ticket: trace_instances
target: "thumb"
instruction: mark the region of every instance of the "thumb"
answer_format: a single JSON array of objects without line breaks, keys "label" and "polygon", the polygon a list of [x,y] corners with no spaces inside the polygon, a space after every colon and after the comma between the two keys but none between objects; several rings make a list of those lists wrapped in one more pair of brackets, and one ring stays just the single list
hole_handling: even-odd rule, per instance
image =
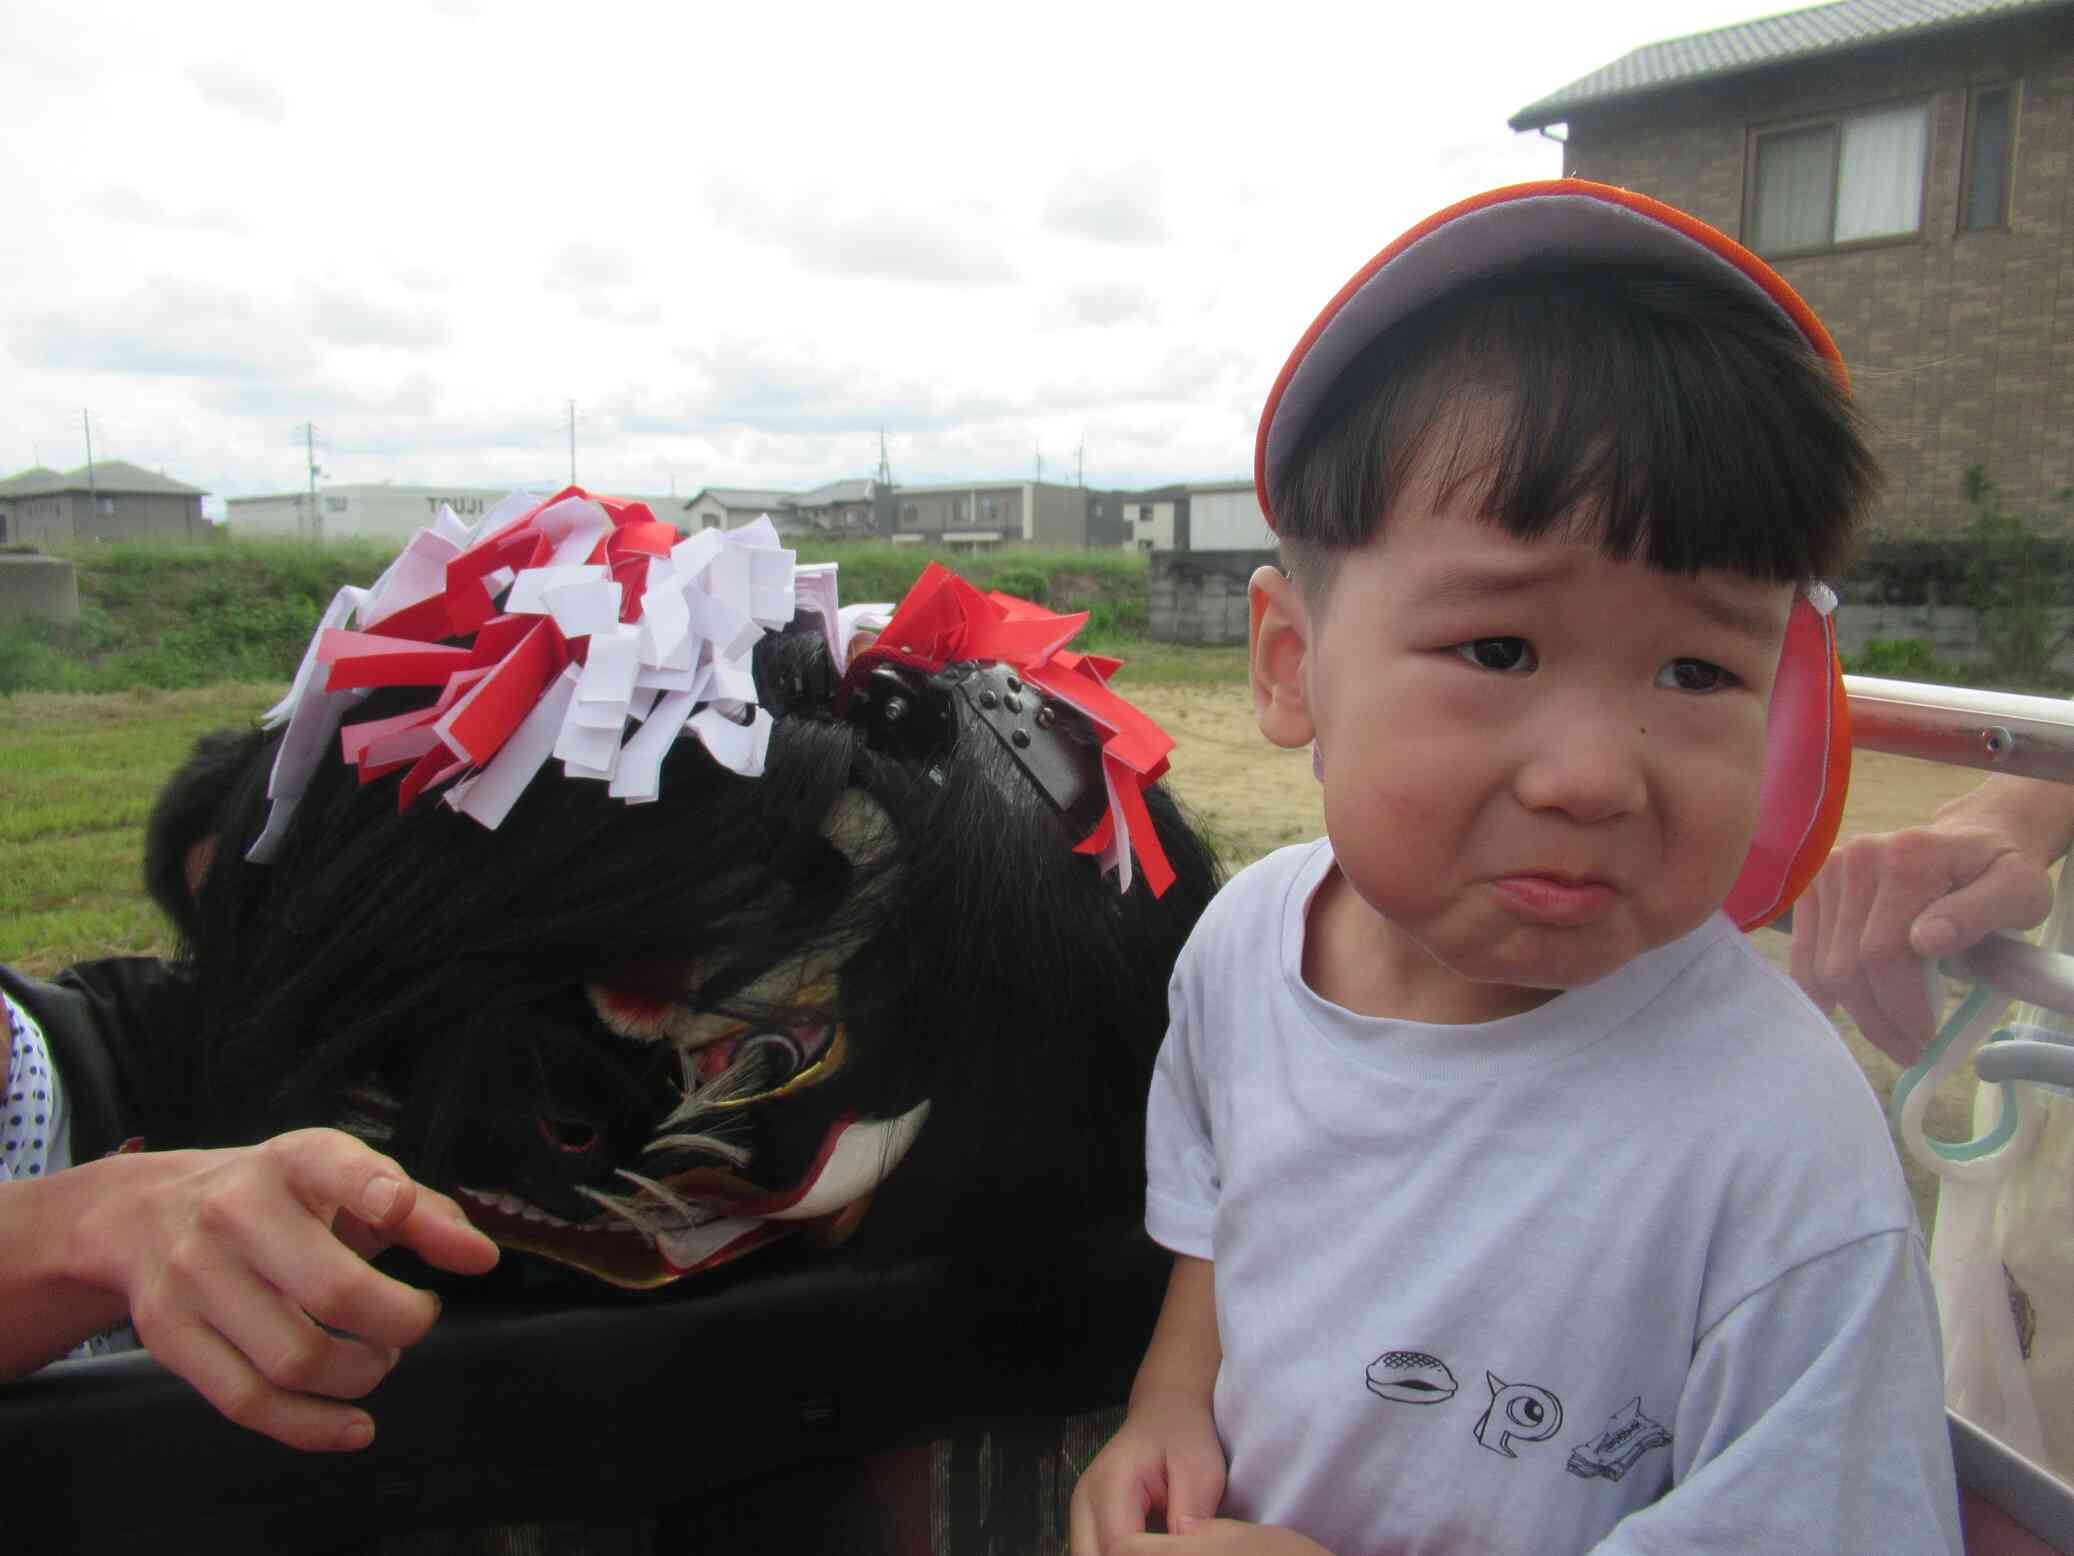
[{"label": "thumb", "polygon": [[1181,1525],[1214,1518],[1219,1508],[1224,1490],[1224,1475],[1216,1467],[1194,1462],[1182,1461],[1170,1464],[1168,1478],[1168,1499],[1165,1515],[1170,1532],[1182,1532]]},{"label": "thumb", "polygon": [[2004,851],[1981,871],[1929,905],[1914,919],[1909,932],[1910,947],[1919,957],[1938,958],[1958,954],[1996,930],[2029,928],[2042,921],[2052,907],[2053,886],[2047,873],[2022,855]]}]

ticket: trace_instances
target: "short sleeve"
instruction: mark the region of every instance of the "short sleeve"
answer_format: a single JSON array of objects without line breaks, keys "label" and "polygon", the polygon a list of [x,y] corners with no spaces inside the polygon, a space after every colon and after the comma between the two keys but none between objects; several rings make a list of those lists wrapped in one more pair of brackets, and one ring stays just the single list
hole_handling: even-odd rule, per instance
[{"label": "short sleeve", "polygon": [[1,991],[0,1008],[6,1019],[9,1060],[5,1090],[0,1095],[0,1181],[27,1181],[60,1171],[71,1164],[68,1122],[61,1082],[43,1032],[31,1014]]},{"label": "short sleeve", "polygon": [[1154,1240],[1175,1253],[1203,1259],[1212,1259],[1212,1235],[1219,1190],[1219,1179],[1200,1041],[1201,1030],[1188,993],[1189,954],[1185,951],[1169,989],[1170,1023],[1152,1077],[1147,1120],[1147,1230]]},{"label": "short sleeve", "polygon": [[1625,1518],[1595,1550],[1603,1556],[1702,1551],[1792,1550],[1881,1553],[1886,1556],[1960,1552],[1957,1494],[1942,1399],[1940,1352],[1934,1294],[1918,1237],[1899,1229],[1866,1237],[1801,1264],[1737,1304],[1700,1339],[1676,1415],[1674,1488],[1656,1503]]}]

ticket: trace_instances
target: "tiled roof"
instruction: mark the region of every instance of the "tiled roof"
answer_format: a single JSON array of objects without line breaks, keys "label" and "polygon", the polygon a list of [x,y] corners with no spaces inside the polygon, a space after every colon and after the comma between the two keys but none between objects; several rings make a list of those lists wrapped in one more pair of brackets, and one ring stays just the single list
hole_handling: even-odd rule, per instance
[{"label": "tiled roof", "polygon": [[46,467],[37,466],[0,480],[0,498],[42,494],[61,489],[63,480],[59,473]]},{"label": "tiled roof", "polygon": [[2061,8],[2070,0],[1838,0],[1832,3],[1640,47],[1518,112],[1508,122],[1516,131],[1537,128],[1567,119],[1575,109],[1641,96],[1697,81],[2020,13]]},{"label": "tiled roof", "polygon": [[205,491],[120,460],[97,461],[90,470],[86,465],[62,474],[40,466],[0,482],[0,499],[92,490],[109,494],[138,494],[203,496]]}]

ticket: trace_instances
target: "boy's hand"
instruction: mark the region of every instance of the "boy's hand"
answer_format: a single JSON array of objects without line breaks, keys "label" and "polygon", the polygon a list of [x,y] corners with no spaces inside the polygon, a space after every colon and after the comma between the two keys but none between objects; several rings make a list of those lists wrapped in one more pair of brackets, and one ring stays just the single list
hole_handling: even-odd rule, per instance
[{"label": "boy's hand", "polygon": [[1332,1556],[1322,1546],[1295,1531],[1275,1526],[1252,1524],[1230,1519],[1183,1519],[1174,1533],[1127,1535],[1112,1547],[1104,1547],[1105,1556],[1156,1556]]},{"label": "boy's hand", "polygon": [[137,1154],[88,1164],[52,1179],[104,1177],[73,1233],[69,1264],[85,1285],[121,1294],[141,1343],[231,1420],[300,1450],[348,1452],[368,1445],[375,1424],[365,1411],[331,1402],[361,1398],[383,1380],[403,1349],[423,1338],[439,1314],[439,1298],[375,1271],[363,1261],[399,1243],[436,1267],[462,1274],[481,1274],[497,1263],[498,1251],[449,1198],[413,1182],[396,1163],[345,1133],[308,1128],[248,1148]]},{"label": "boy's hand", "polygon": [[[1204,1524],[1212,1521],[1223,1495],[1226,1465],[1210,1412],[1198,1401],[1171,1396],[1135,1400],[1123,1426],[1094,1459],[1075,1487],[1070,1510],[1070,1556],[1105,1556],[1135,1548],[1130,1538],[1143,1537],[1154,1512],[1161,1514],[1169,1530],[1190,1522]],[[1160,1544],[1145,1549],[1166,1549],[1169,1537],[1159,1536]]]}]

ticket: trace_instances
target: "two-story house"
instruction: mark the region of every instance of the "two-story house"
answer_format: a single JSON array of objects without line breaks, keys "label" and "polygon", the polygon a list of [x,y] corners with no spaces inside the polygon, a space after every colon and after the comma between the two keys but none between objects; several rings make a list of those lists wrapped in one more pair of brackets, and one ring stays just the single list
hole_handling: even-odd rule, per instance
[{"label": "two-story house", "polygon": [[2074,483],[2074,4],[2067,0],[1845,0],[1640,48],[1520,111],[1509,123],[1563,139],[1565,174],[1628,187],[1692,212],[1764,255],[1823,317],[1842,347],[1889,478],[1874,528],[1886,536],[1953,534],[1973,515],[1960,496],[1964,469],[1984,465],[2010,506],[2044,532],[2074,532],[2074,509],[2057,499]]}]

